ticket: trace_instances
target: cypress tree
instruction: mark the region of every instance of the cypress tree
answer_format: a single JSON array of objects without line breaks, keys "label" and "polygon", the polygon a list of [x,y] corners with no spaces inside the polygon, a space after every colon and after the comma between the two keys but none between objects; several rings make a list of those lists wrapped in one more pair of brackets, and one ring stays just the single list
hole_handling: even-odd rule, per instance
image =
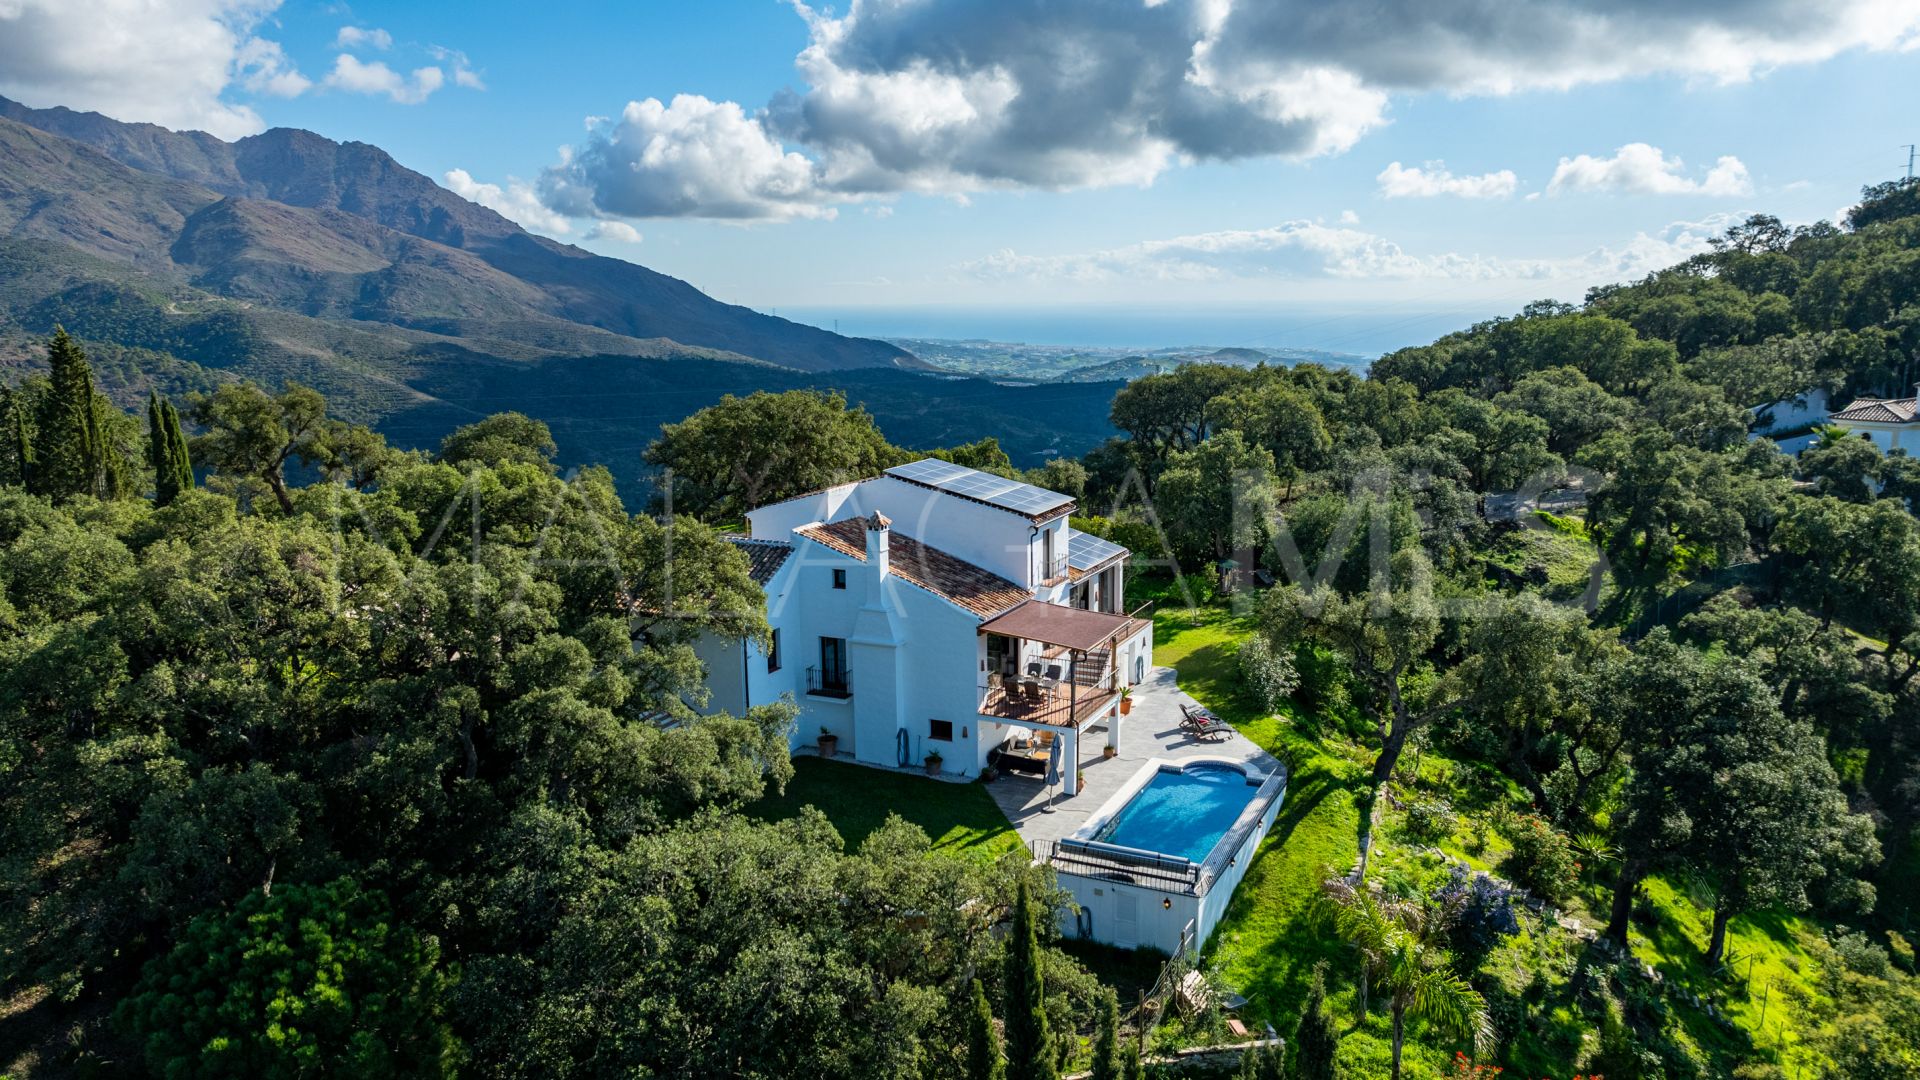
[{"label": "cypress tree", "polygon": [[1118,1080],[1120,1072],[1118,1041],[1119,1015],[1117,996],[1110,988],[1103,994],[1096,1036],[1092,1051],[1091,1080]]},{"label": "cypress tree", "polygon": [[1027,883],[1023,880],[1019,885],[1005,967],[1004,1015],[1008,1080],[1055,1080],[1057,1073],[1045,1012],[1045,999],[1037,921]]},{"label": "cypress tree", "polygon": [[989,1002],[979,980],[975,979],[971,983],[972,1003],[968,1035],[968,1059],[967,1074],[968,1080],[1003,1080],[1005,1071],[998,1039]]},{"label": "cypress tree", "polygon": [[177,413],[171,404],[155,395],[150,395],[148,414],[149,424],[148,454],[154,473],[156,506],[166,506],[176,500],[182,492],[192,487],[191,465]]},{"label": "cypress tree", "polygon": [[170,463],[176,495],[192,489],[194,485],[194,479],[189,447],[181,425],[178,412],[170,401],[163,400],[161,404],[171,453]]},{"label": "cypress tree", "polygon": [[91,367],[82,349],[59,327],[48,344],[49,388],[42,401],[41,415],[35,433],[36,490],[56,498],[80,494],[111,494],[105,420],[96,392]]},{"label": "cypress tree", "polygon": [[10,472],[10,480],[29,490],[33,489],[33,450],[27,422],[28,399],[24,391],[0,391],[0,400],[6,404],[8,430],[6,434],[13,466]]},{"label": "cypress tree", "polygon": [[1308,1001],[1292,1038],[1292,1067],[1287,1074],[1294,1080],[1334,1080],[1338,1038],[1325,1004],[1325,966],[1324,962],[1316,966]]}]

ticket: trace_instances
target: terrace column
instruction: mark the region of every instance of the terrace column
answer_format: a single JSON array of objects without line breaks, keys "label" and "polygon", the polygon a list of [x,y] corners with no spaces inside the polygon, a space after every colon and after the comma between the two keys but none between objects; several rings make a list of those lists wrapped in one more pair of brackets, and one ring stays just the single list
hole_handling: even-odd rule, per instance
[{"label": "terrace column", "polygon": [[1078,734],[1077,729],[1067,729],[1060,735],[1063,741],[1062,752],[1062,794],[1069,796],[1077,795],[1079,790],[1078,773],[1079,769]]}]

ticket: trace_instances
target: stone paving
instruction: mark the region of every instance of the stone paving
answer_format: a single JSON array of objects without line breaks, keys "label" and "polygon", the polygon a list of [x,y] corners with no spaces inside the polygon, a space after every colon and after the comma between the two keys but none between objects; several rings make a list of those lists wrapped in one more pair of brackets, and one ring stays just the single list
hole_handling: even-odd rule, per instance
[{"label": "stone paving", "polygon": [[1005,773],[986,786],[991,795],[1028,845],[1037,840],[1057,840],[1072,834],[1150,759],[1226,758],[1270,772],[1280,763],[1236,730],[1224,739],[1199,740],[1180,730],[1180,703],[1198,704],[1178,687],[1175,669],[1155,667],[1134,691],[1131,715],[1116,718],[1121,730],[1118,752],[1114,758],[1103,757],[1108,735],[1104,727],[1082,732],[1078,749],[1085,782],[1079,794],[1068,798],[1053,787],[1053,813],[1045,812],[1049,790],[1039,778]]}]

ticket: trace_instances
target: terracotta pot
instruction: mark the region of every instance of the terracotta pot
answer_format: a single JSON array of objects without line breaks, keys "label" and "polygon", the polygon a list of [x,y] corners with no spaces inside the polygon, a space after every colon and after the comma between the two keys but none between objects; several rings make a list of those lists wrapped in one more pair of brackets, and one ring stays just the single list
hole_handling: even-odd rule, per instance
[{"label": "terracotta pot", "polygon": [[1130,714],[1132,706],[1132,702],[1131,698],[1121,698],[1119,705],[1119,713],[1124,716]]},{"label": "terracotta pot", "polygon": [[1103,756],[1110,759],[1117,755],[1117,749],[1111,745],[1103,747]]},{"label": "terracotta pot", "polygon": [[818,740],[818,751],[820,757],[830,759],[836,755],[837,749],[837,736],[831,735],[823,735]]},{"label": "terracotta pot", "polygon": [[941,759],[932,759],[925,763],[926,774],[930,776],[935,776],[940,773],[943,762]]}]

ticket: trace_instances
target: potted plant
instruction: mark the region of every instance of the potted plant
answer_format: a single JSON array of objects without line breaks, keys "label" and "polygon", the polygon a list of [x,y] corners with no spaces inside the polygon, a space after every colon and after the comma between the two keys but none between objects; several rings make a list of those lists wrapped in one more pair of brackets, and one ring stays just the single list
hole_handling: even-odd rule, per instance
[{"label": "potted plant", "polygon": [[1134,689],[1131,685],[1122,685],[1119,690],[1119,713],[1124,716],[1130,714]]},{"label": "potted plant", "polygon": [[831,759],[836,755],[838,737],[827,728],[823,726],[820,730],[818,741],[818,750],[820,758]]},{"label": "potted plant", "polygon": [[925,768],[928,775],[933,776],[940,772],[944,757],[936,750],[928,753],[925,758]]},{"label": "potted plant", "polygon": [[1103,757],[1109,759],[1114,758],[1117,754],[1117,748],[1109,743],[1103,747]]}]

